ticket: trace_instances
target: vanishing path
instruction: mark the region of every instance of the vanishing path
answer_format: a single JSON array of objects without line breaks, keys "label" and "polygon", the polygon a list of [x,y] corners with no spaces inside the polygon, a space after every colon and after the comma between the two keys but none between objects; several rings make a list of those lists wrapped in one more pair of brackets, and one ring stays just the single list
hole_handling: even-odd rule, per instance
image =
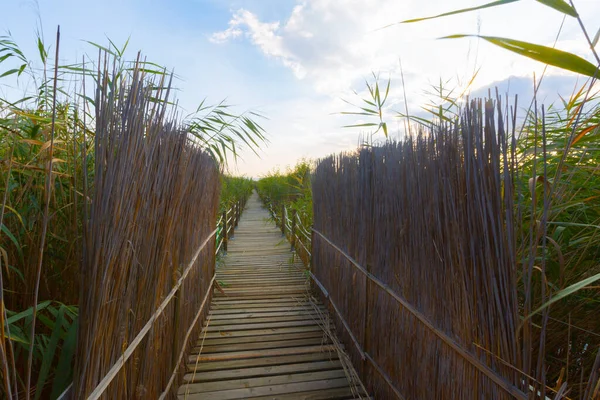
[{"label": "vanishing path", "polygon": [[354,398],[350,367],[341,361],[329,327],[329,319],[323,306],[311,297],[301,261],[293,262],[290,246],[270,218],[255,192],[248,202],[234,236],[229,243],[229,250],[217,272],[217,278],[224,292],[215,291],[210,313],[194,349],[188,359],[188,371],[178,392],[180,399],[222,400],[229,399],[349,399]]}]

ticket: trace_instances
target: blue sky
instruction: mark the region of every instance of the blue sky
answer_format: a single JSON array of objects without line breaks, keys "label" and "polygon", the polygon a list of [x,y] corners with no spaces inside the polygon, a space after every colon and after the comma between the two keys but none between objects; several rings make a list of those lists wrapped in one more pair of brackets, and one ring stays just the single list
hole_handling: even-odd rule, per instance
[{"label": "blue sky", "polygon": [[[364,94],[364,80],[374,70],[392,79],[390,104],[386,117],[392,128],[399,126],[394,117],[394,110],[403,110],[403,88],[400,82],[398,59],[402,59],[409,109],[414,113],[430,99],[423,91],[441,79],[450,87],[461,88],[477,68],[481,68],[472,88],[481,94],[489,85],[498,83],[507,88],[506,80],[512,77],[511,89],[527,97],[529,80],[534,72],[540,74],[543,66],[474,39],[438,41],[436,37],[456,33],[478,33],[523,39],[545,45],[552,45],[562,19],[560,14],[532,0],[526,0],[499,8],[424,23],[378,28],[405,19],[484,3],[478,0],[453,0],[451,6],[444,0],[235,0],[82,0],[39,0],[38,4],[47,43],[52,43],[56,25],[62,25],[61,60],[65,62],[80,59],[85,52],[95,57],[95,52],[83,39],[105,44],[107,35],[116,43],[123,43],[131,36],[129,51],[133,58],[138,49],[151,60],[173,69],[182,78],[176,84],[181,106],[190,112],[205,97],[214,103],[226,97],[240,111],[249,109],[258,110],[270,119],[263,122],[272,144],[261,152],[261,159],[247,151],[233,172],[256,177],[275,168],[294,164],[298,158],[315,158],[355,147],[361,131],[341,127],[351,121],[335,113],[349,109],[341,99],[356,100],[353,91]],[[31,0],[5,0],[0,19],[0,32],[9,31],[31,58],[36,58],[35,33],[38,6]],[[592,60],[575,20],[567,19],[557,46]],[[574,75],[550,68],[544,88],[545,101],[556,99],[557,90],[563,91],[575,82]],[[575,0],[592,35],[597,31],[600,14],[600,0]],[[4,86],[0,80],[0,91],[25,90],[21,81],[17,89]]]}]

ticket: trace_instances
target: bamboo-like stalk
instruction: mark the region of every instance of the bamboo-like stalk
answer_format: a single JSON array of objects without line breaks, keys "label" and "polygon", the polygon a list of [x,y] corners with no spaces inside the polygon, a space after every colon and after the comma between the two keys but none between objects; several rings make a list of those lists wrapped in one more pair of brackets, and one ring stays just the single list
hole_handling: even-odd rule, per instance
[{"label": "bamboo-like stalk", "polygon": [[48,227],[50,203],[52,195],[52,181],[54,141],[56,114],[56,100],[58,80],[58,62],[60,42],[60,25],[57,29],[56,40],[56,46],[54,76],[53,83],[52,116],[50,138],[50,146],[48,150],[49,159],[47,166],[47,172],[44,195],[45,195],[45,202],[42,223],[41,235],[38,253],[36,277],[34,283],[32,320],[30,330],[30,339],[28,359],[25,380],[25,399],[29,400],[31,393],[31,378],[37,316],[38,298],[41,276],[47,229]]},{"label": "bamboo-like stalk", "polygon": [[[109,372],[114,373],[114,379],[93,393],[104,399],[158,398],[166,386],[173,383],[172,370],[182,370],[177,356],[190,346],[185,339],[198,331],[193,322],[203,319],[208,310],[198,311],[208,292],[214,274],[216,221],[220,183],[218,168],[210,156],[188,139],[188,132],[167,118],[169,84],[154,83],[146,77],[140,61],[129,76],[117,77],[106,59],[98,70],[99,86],[96,94],[95,171],[91,206],[84,239],[84,258],[81,275],[79,346],[76,358],[73,398],[87,398]],[[181,296],[178,307],[168,300],[174,297],[174,282],[181,282]],[[120,358],[124,363],[122,367],[114,368]],[[166,397],[173,398],[175,394],[171,390]],[[156,311],[160,305],[161,311],[157,317]],[[127,347],[126,358],[121,357]]]},{"label": "bamboo-like stalk", "polygon": [[[520,340],[516,333],[519,320],[514,249],[512,230],[515,210],[512,198],[505,197],[513,185],[515,167],[510,156],[512,137],[505,131],[499,100],[470,102],[457,124],[443,124],[398,143],[362,149],[355,155],[334,156],[321,160],[313,177],[314,228],[328,240],[314,234],[312,248],[313,272],[328,293],[352,334],[345,334],[346,326],[339,330],[342,338],[354,337],[359,344],[368,336],[370,362],[362,364],[361,377],[375,398],[396,398],[399,392],[404,398],[487,398],[500,399],[524,396],[528,389],[521,373]],[[348,339],[348,350],[356,366],[361,364],[361,356]],[[371,276],[376,284],[366,285]]]},{"label": "bamboo-like stalk", "polygon": [[[5,322],[7,319],[7,315],[4,298],[4,288],[3,269],[0,265],[0,331],[2,334],[0,337],[0,345],[2,368],[2,373],[6,390],[6,395],[9,399],[13,397],[13,389],[17,391],[16,380],[16,372],[14,360],[14,349],[11,340],[5,340],[10,337],[10,327],[7,323],[5,333]],[[12,170],[13,155],[14,149],[14,142],[7,160],[9,164],[5,184],[5,191],[3,196],[2,205],[0,209],[0,226],[3,226],[5,209],[8,196],[10,175]],[[12,371],[9,365],[9,356],[11,357],[12,363]],[[0,262],[8,261],[0,259]],[[0,230],[0,235],[2,234]]]}]

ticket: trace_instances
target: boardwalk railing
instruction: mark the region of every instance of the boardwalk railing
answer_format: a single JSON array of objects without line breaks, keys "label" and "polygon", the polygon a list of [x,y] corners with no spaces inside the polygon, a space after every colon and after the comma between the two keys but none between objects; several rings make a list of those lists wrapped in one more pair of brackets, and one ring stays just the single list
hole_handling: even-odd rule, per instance
[{"label": "boardwalk railing", "polygon": [[[135,338],[124,351],[121,357],[116,361],[111,369],[102,379],[95,389],[87,398],[91,400],[100,398],[142,341],[171,301],[175,301],[175,309],[181,308],[183,295],[183,284],[200,253],[213,237],[216,237],[215,255],[218,255],[221,250],[226,251],[228,238],[233,237],[234,230],[238,223],[246,203],[247,197],[237,200],[217,221],[217,228],[203,242],[171,291]],[[178,370],[188,347],[187,346],[190,337],[211,296],[216,276],[213,272],[209,286],[191,324],[188,329],[181,345],[174,347],[182,349],[173,361],[174,368],[167,384],[159,398],[163,399],[167,397],[172,386],[178,375]],[[64,393],[59,396],[58,400],[72,398],[72,384]],[[177,317],[174,321],[174,326],[178,327],[179,322]]]},{"label": "boardwalk railing", "polygon": [[268,197],[261,197],[261,199],[266,206],[276,224],[281,230],[282,233],[291,244],[291,248],[307,268],[310,264],[311,260],[311,227],[307,227],[303,225],[302,220],[298,211],[285,205],[278,207],[274,206]]},{"label": "boardwalk railing", "polygon": [[235,229],[238,225],[239,221],[247,200],[247,197],[246,197],[237,201],[228,209],[222,213],[217,223],[216,248],[216,255],[222,250],[227,253],[229,239],[233,237],[235,233]]}]

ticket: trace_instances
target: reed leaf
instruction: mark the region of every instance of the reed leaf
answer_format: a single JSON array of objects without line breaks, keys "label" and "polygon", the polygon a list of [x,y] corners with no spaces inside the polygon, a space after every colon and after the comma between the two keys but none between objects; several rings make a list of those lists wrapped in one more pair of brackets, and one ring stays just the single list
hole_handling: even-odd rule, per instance
[{"label": "reed leaf", "polygon": [[548,308],[553,304],[575,293],[600,280],[600,273],[584,279],[559,291],[551,296],[550,300],[546,302],[539,307],[523,318],[523,322],[524,322]]},{"label": "reed leaf", "polygon": [[[461,14],[504,5],[517,2],[521,0],[498,0],[478,6],[455,10],[432,16],[410,19],[399,22],[401,23],[413,23],[455,15]],[[570,16],[574,17],[578,17],[578,14],[575,9],[563,0],[535,0],[538,2]]]},{"label": "reed leaf", "polygon": [[447,12],[433,16],[417,18],[410,19],[399,22],[401,23],[411,23],[418,22],[450,16],[469,12],[499,6],[516,2],[521,0],[498,0],[479,6],[450,11],[451,12]]},{"label": "reed leaf", "polygon": [[543,63],[591,77],[597,76],[598,67],[584,59],[574,54],[549,47],[512,39],[497,37],[477,35],[457,34],[443,37],[440,39],[453,39],[469,37],[477,37],[485,40],[495,45],[524,56]]}]

